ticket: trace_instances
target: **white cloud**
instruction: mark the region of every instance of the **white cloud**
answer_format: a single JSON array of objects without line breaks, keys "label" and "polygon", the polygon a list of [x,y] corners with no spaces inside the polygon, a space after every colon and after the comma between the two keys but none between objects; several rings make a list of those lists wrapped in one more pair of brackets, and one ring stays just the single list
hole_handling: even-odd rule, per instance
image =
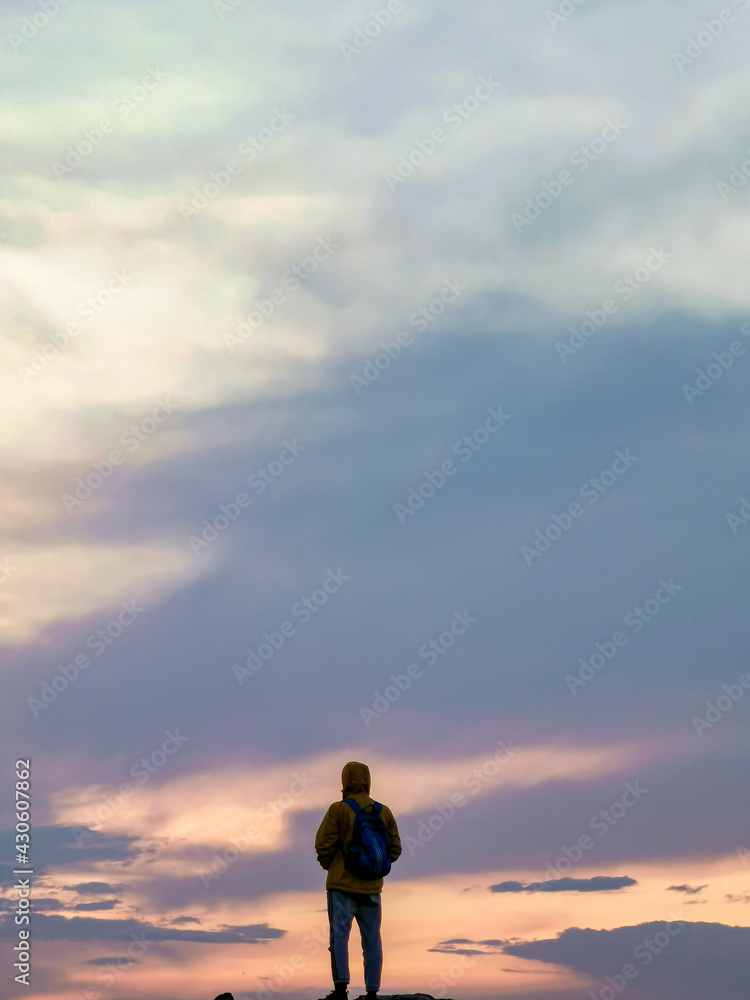
[{"label": "white cloud", "polygon": [[187,551],[143,545],[86,545],[80,544],[40,545],[5,545],[2,551],[3,563],[11,567],[7,578],[0,585],[0,633],[3,643],[10,645],[26,645],[38,637],[46,627],[54,623],[90,615],[101,609],[106,624],[106,609],[124,600],[137,597],[147,602],[161,599],[166,591],[194,576],[197,567]]}]

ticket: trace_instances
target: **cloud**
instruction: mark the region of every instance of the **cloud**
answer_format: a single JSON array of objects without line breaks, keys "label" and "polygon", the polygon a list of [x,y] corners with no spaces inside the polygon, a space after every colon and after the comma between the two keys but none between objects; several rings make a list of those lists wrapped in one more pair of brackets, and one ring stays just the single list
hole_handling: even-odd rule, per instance
[{"label": "cloud", "polygon": [[90,965],[103,965],[101,966],[115,965],[121,967],[125,965],[137,964],[141,964],[140,960],[127,956],[125,961],[123,961],[124,956],[109,957],[105,956],[86,960],[83,964]]},{"label": "cloud", "polygon": [[451,947],[449,948],[434,947],[427,950],[433,952],[443,952],[451,954],[456,954],[469,956],[474,955],[480,955],[486,953],[481,950]]},{"label": "cloud", "polygon": [[[8,547],[4,550],[14,567],[12,585],[0,589],[0,618],[6,643],[24,647],[55,624],[62,623],[66,632],[74,622],[90,620],[89,634],[107,625],[122,612],[120,601],[137,599],[144,603],[144,610],[151,608],[171,590],[182,585],[196,573],[196,567],[185,552],[176,547],[169,549],[156,546],[132,546],[93,544],[37,544]],[[89,665],[98,661],[91,653],[93,646],[84,644],[77,652],[89,655]],[[35,689],[28,694],[40,697]]]},{"label": "cloud", "polygon": [[[74,869],[77,864],[88,865],[103,861],[128,862],[140,857],[143,850],[137,843],[138,837],[117,834],[111,835],[83,828],[78,830],[80,840],[76,840],[76,832],[70,826],[56,825],[40,826],[34,831],[34,842],[37,859],[34,869],[37,875],[48,872],[51,868],[62,867]],[[15,832],[11,829],[0,830],[0,849],[5,857],[11,853]],[[13,865],[0,863],[0,870],[6,868],[9,874]]]},{"label": "cloud", "polygon": [[113,909],[122,902],[120,899],[112,899],[108,900],[96,901],[76,904],[72,906],[72,910],[83,911],[108,910]]},{"label": "cloud", "polygon": [[[39,897],[33,896],[33,907],[35,912],[39,911],[66,910],[64,903],[56,897]],[[15,908],[17,904],[11,899],[3,897],[0,901],[0,911],[8,911]]]},{"label": "cloud", "polygon": [[[493,939],[489,939],[478,941],[462,938],[455,938],[440,942],[435,946],[426,950],[432,952],[436,952],[469,956],[480,955],[489,955],[498,953],[496,950],[509,942]],[[457,945],[470,944],[483,946],[478,948],[462,948]]]},{"label": "cloud", "polygon": [[[200,774],[164,774],[164,781],[143,786],[136,795],[121,799],[117,809],[108,809],[100,825],[112,834],[149,828],[150,836],[185,845],[224,847],[236,833],[250,827],[257,831],[246,848],[248,854],[273,854],[290,846],[291,823],[295,815],[315,809],[325,811],[332,797],[328,777],[340,773],[339,757],[342,752],[355,757],[361,748],[311,756],[303,763],[283,762],[264,766],[237,763]],[[542,744],[525,747],[502,769],[494,762],[493,782],[475,790],[478,799],[483,793],[508,794],[518,788],[533,787],[576,776],[584,780],[632,767],[634,754],[645,756],[649,750],[628,745],[555,747]],[[488,755],[467,756],[449,761],[399,758],[398,780],[394,780],[396,762],[372,751],[368,756],[373,773],[380,773],[380,793],[402,817],[431,806],[435,795],[450,795],[474,769],[484,767]],[[51,796],[55,818],[72,826],[84,823],[107,795],[100,786],[70,787]],[[196,803],[187,814],[183,805],[190,794]],[[232,791],[241,784],[246,794],[238,801]]]},{"label": "cloud", "polygon": [[62,887],[64,890],[76,892],[81,895],[91,895],[109,894],[123,891],[126,887],[123,883],[115,884],[98,881],[90,881],[71,885],[66,885]]},{"label": "cloud", "polygon": [[524,891],[529,893],[544,892],[598,892],[617,890],[637,884],[636,880],[626,876],[616,877],[594,876],[589,878],[572,878],[568,877],[540,882],[533,882],[525,885],[517,881],[507,881],[488,886],[491,892],[509,892],[516,893]]},{"label": "cloud", "polygon": [[[538,975],[542,974],[545,975],[561,975],[557,971],[533,969],[535,970],[504,967],[501,971],[516,974]],[[556,1000],[556,996],[549,999],[552,1000]]]},{"label": "cloud", "polygon": [[690,886],[686,884],[681,885],[673,885],[668,887],[668,891],[675,891],[691,895],[699,893],[709,885],[705,884],[695,887]]},{"label": "cloud", "polygon": [[[481,905],[502,907],[485,894],[488,877],[523,877],[491,890],[520,894],[523,909],[545,908],[540,891],[571,892],[557,909],[646,905],[649,892],[605,896],[585,879],[533,881],[620,799],[623,781],[642,778],[650,794],[593,845],[585,871],[648,870],[641,860],[725,858],[746,834],[746,811],[733,776],[748,772],[740,705],[698,741],[689,720],[731,683],[746,648],[739,549],[722,518],[748,488],[741,462],[747,356],[690,407],[681,387],[736,337],[750,306],[742,252],[749,244],[747,189],[722,203],[714,184],[746,157],[744,27],[731,27],[683,74],[676,73],[669,51],[698,26],[709,3],[618,4],[589,0],[556,32],[533,4],[413,4],[349,66],[338,45],[367,14],[352,3],[291,5],[265,0],[218,19],[208,0],[187,0],[177,16],[168,4],[81,0],[11,54],[4,108],[0,292],[8,333],[0,346],[1,442],[17,486],[0,483],[0,512],[17,575],[0,584],[0,625],[9,639],[0,730],[35,756],[34,795],[46,823],[80,822],[98,830],[78,846],[35,830],[35,867],[62,880],[125,880],[80,899],[136,898],[142,914],[202,913],[203,926],[256,919],[247,901],[320,886],[310,842],[323,807],[338,796],[338,755],[374,760],[374,793],[395,807],[404,834],[466,784],[502,736],[525,748],[396,872],[396,879],[461,872],[456,885],[482,878]],[[147,616],[35,721],[25,699],[82,648],[126,590],[155,585]],[[174,394],[181,412],[69,517],[59,499],[162,394]],[[309,451],[227,529],[201,564],[185,542],[297,433]],[[352,580],[241,689],[230,671],[338,564]],[[402,526],[392,508],[499,404],[514,414],[511,422]],[[207,894],[197,874],[289,787],[293,770],[312,761],[322,768],[311,794],[263,826],[262,850],[240,857]],[[503,80],[491,97],[406,183],[389,192],[382,176],[475,87],[480,72]],[[672,255],[642,289],[563,366],[553,346],[612,293],[613,283],[642,263],[652,241]],[[266,123],[276,101],[296,116],[291,126],[189,224],[179,206]],[[157,51],[167,78],[61,183],[49,169],[145,72]],[[342,247],[283,304],[250,342],[230,353],[223,338],[330,231]],[[446,281],[459,275],[468,289],[358,396],[349,380]],[[570,528],[529,568],[519,551],[611,464],[615,448],[633,448],[639,462]],[[685,590],[572,696],[563,677],[580,669],[671,572]],[[520,234],[510,221],[614,115],[626,131]],[[177,723],[192,740],[100,825],[88,818]],[[429,670],[418,651],[459,607],[477,614],[480,624]],[[65,348],[53,343],[119,269],[134,278]],[[367,729],[358,713],[414,660],[425,675]],[[659,867],[659,884],[689,876],[676,862]],[[13,32],[28,12],[14,0],[3,11]],[[37,354],[43,369],[24,382],[18,370]],[[742,880],[716,890],[739,904]],[[565,924],[542,922],[523,932],[552,934]],[[479,950],[485,943],[449,938],[444,946]],[[258,913],[272,924],[289,925],[272,908]],[[13,844],[2,835],[3,875]],[[430,928],[424,948],[451,928]],[[194,917],[173,924],[196,933]],[[166,981],[152,995],[176,995]]]},{"label": "cloud", "polygon": [[750,969],[750,928],[711,923],[653,922],[604,930],[569,928],[554,938],[505,946],[504,952],[517,957],[564,966],[593,977],[592,987],[601,988],[607,985],[605,978],[618,976],[637,985],[645,1000],[703,1000],[710,996],[719,996],[724,1000],[745,1000]]},{"label": "cloud", "polygon": [[[678,674],[676,658],[665,647],[680,635],[692,634],[691,643],[704,641],[684,620],[661,619],[648,635],[648,657],[658,658],[663,665],[657,676],[657,694],[649,704],[652,715],[634,712],[639,686],[625,683],[625,671],[614,661],[578,695],[586,721],[583,756],[567,731],[569,758],[554,761],[555,752],[539,756],[532,767],[525,762],[542,730],[560,734],[566,733],[557,708],[565,664],[576,664],[576,655],[589,639],[600,638],[601,622],[620,619],[622,612],[650,593],[645,586],[644,553],[634,559],[629,546],[620,546],[603,503],[616,497],[605,497],[590,513],[603,521],[591,522],[592,535],[581,534],[571,549],[571,563],[559,543],[557,551],[545,557],[545,577],[532,586],[521,574],[514,578],[521,589],[529,585],[524,599],[511,587],[505,624],[509,651],[509,667],[501,673],[486,669],[496,637],[491,628],[486,637],[469,635],[470,653],[487,684],[485,691],[515,709],[503,720],[494,720],[472,691],[456,683],[455,671],[434,672],[419,689],[416,685],[373,726],[373,734],[366,732],[357,715],[358,705],[381,683],[383,659],[406,665],[421,643],[442,626],[434,606],[454,600],[456,588],[446,584],[465,544],[478,553],[486,551],[480,541],[488,530],[498,547],[511,549],[514,538],[523,538],[522,520],[528,516],[531,531],[537,516],[533,491],[538,488],[543,495],[562,495],[583,481],[585,468],[595,472],[613,434],[645,438],[655,442],[652,460],[660,469],[665,461],[671,475],[675,470],[658,446],[662,434],[675,434],[685,456],[690,447],[662,406],[681,359],[667,336],[659,349],[647,348],[638,334],[626,344],[625,338],[613,337],[625,378],[647,379],[643,408],[628,408],[620,384],[600,358],[590,363],[601,382],[598,390],[577,374],[569,376],[579,398],[574,406],[558,386],[541,399],[528,400],[530,426],[516,442],[504,441],[503,459],[514,472],[504,486],[487,448],[467,465],[457,497],[443,490],[413,523],[414,532],[401,537],[410,553],[418,579],[420,627],[413,629],[401,620],[399,609],[408,595],[400,591],[400,579],[389,582],[390,570],[377,579],[373,576],[373,554],[367,545],[341,528],[356,568],[352,580],[366,581],[351,597],[343,590],[341,608],[332,602],[319,614],[332,614],[328,625],[311,622],[298,647],[289,644],[252,679],[262,697],[263,712],[249,689],[239,689],[230,671],[232,662],[267,629],[275,628],[293,602],[316,585],[315,574],[339,545],[329,530],[321,544],[322,504],[331,503],[334,519],[346,527],[348,504],[365,504],[361,516],[369,518],[381,503],[388,514],[388,493],[409,480],[410,465],[397,449],[398,425],[407,426],[424,453],[440,455],[439,448],[455,439],[456,429],[472,411],[469,392],[489,397],[495,391],[487,375],[505,364],[525,383],[533,379],[533,373],[548,374],[541,345],[510,336],[499,342],[485,335],[467,333],[460,347],[439,336],[422,346],[413,362],[403,358],[405,367],[384,373],[382,383],[370,387],[382,395],[363,400],[361,412],[346,402],[345,393],[333,394],[333,414],[323,393],[311,392],[282,407],[242,405],[215,411],[210,419],[194,417],[193,431],[202,443],[197,455],[202,481],[190,487],[192,464],[184,455],[143,470],[140,480],[126,485],[122,516],[100,515],[94,520],[95,531],[125,537],[140,529],[131,511],[152,510],[154,534],[174,531],[174,524],[200,524],[218,498],[234,495],[236,472],[268,460],[270,444],[277,432],[281,438],[298,422],[308,430],[317,448],[315,464],[299,481],[286,479],[277,484],[280,492],[269,508],[258,508],[259,525],[239,521],[233,528],[232,543],[222,557],[221,571],[178,594],[149,621],[149,633],[121,655],[113,648],[112,676],[119,676],[118,699],[122,710],[113,716],[96,709],[99,688],[94,684],[66,693],[70,707],[56,706],[44,723],[48,746],[61,747],[69,726],[75,724],[78,744],[86,757],[86,766],[76,770],[76,782],[59,783],[53,793],[53,806],[69,809],[54,819],[85,819],[84,805],[93,804],[104,779],[111,790],[129,776],[130,766],[143,753],[158,745],[153,734],[159,734],[165,708],[159,699],[143,700],[152,655],[159,655],[159,684],[169,693],[169,706],[175,717],[193,724],[184,731],[194,739],[204,736],[199,772],[209,797],[194,818],[183,809],[181,796],[195,778],[196,758],[174,758],[114,816],[113,823],[123,822],[123,833],[143,832],[151,816],[172,839],[167,852],[172,856],[180,849],[176,838],[202,836],[213,830],[223,849],[265,803],[284,793],[296,765],[318,760],[337,773],[329,740],[315,713],[305,714],[285,737],[280,721],[288,715],[288,684],[292,679],[326,719],[331,711],[305,668],[305,658],[328,656],[326,667],[335,683],[344,684],[347,676],[346,657],[325,652],[328,628],[342,629],[351,639],[367,626],[367,608],[376,600],[386,601],[384,612],[399,628],[373,636],[374,645],[361,652],[362,686],[358,694],[352,693],[349,718],[340,712],[342,724],[354,740],[381,744],[385,733],[401,740],[400,758],[381,763],[404,809],[422,802],[426,809],[431,806],[425,787],[436,795],[464,789],[462,768],[481,765],[491,731],[504,727],[504,735],[520,730],[517,742],[525,746],[511,766],[529,782],[550,775],[550,763],[558,768],[558,781],[542,781],[534,789],[506,788],[507,836],[498,850],[490,835],[498,804],[492,783],[465,808],[481,820],[458,837],[459,820],[449,825],[431,845],[414,859],[414,868],[437,871],[455,871],[457,841],[467,838],[471,845],[462,855],[475,871],[486,871],[491,864],[522,866],[541,875],[544,861],[554,862],[561,839],[587,832],[590,818],[616,798],[609,780],[594,781],[587,772],[593,760],[598,766],[604,728],[625,735],[650,738],[665,728],[654,724],[685,675]],[[742,766],[743,754],[739,747],[730,754],[716,740],[708,747],[686,744],[670,734],[668,752],[647,743],[642,759],[658,782],[673,788],[672,806],[664,822],[654,825],[649,797],[604,839],[596,842],[597,863],[618,865],[634,858],[700,852],[708,856],[740,841],[744,823],[733,788],[715,778]],[[599,585],[571,600],[565,611],[558,614],[558,604],[550,603],[555,633],[563,644],[558,652],[542,635],[517,625],[536,585],[547,589],[547,599],[574,571],[578,543],[590,554],[591,537],[607,556],[591,565]],[[215,662],[224,664],[227,684],[215,683],[208,698],[204,662],[184,639],[184,619],[196,620],[208,601],[218,616],[211,649]],[[356,437],[347,429],[351,420],[365,437],[368,453],[374,456],[363,469],[363,495],[351,499],[343,488],[346,467],[357,460],[353,450]],[[646,534],[656,550],[653,579],[657,579],[672,546],[679,544],[667,519]],[[259,781],[257,766],[248,771],[249,748],[243,717],[249,710],[268,762]],[[396,567],[401,559],[377,517],[374,521],[378,566]],[[431,398],[434,388],[451,370],[456,380],[455,406],[461,406],[461,419]],[[482,601],[493,569],[480,555],[476,573],[467,582],[466,602]],[[521,676],[513,665],[528,657],[543,682],[533,704],[528,703]],[[434,744],[434,718],[438,718],[458,748],[447,767],[444,750]],[[252,545],[267,586],[265,592],[248,573],[240,555],[245,545]],[[711,806],[688,822],[680,810],[697,788]],[[279,833],[299,815],[294,805],[276,824],[268,824],[269,843],[279,848]],[[438,554],[431,548],[423,527],[435,523],[445,526],[445,543]],[[295,568],[294,551],[304,537],[311,539],[302,579]],[[262,423],[261,416],[273,429],[260,443],[251,441],[242,428]],[[536,437],[539,460],[534,466],[535,483],[527,482],[529,435]],[[237,805],[232,792],[234,780],[252,781],[252,794]],[[491,500],[501,494],[508,511],[501,524],[492,519]],[[428,435],[422,428],[417,412],[432,404],[437,410]],[[639,488],[620,499],[611,514],[616,517],[639,499]],[[226,817],[225,829],[218,830],[201,819],[202,810]],[[705,682],[694,680],[702,655],[687,651],[693,666],[694,700]],[[609,764],[626,768],[631,760],[631,742]],[[427,742],[415,753],[412,722],[422,727]],[[325,794],[316,792],[328,778],[321,770],[320,785],[311,790],[317,808],[327,804]],[[608,583],[603,563],[623,568],[615,584]],[[644,682],[640,657],[621,662]],[[571,610],[580,599],[586,605],[586,621],[579,624]],[[154,893],[187,892],[189,886],[154,886]],[[687,333],[687,351],[700,347],[700,338],[694,329]],[[42,650],[31,650],[29,661],[48,669]],[[722,432],[710,425],[705,431],[720,449]],[[116,756],[122,746],[132,746],[132,761]],[[693,495],[682,482],[679,493],[690,506]],[[721,388],[736,403],[728,374]],[[273,891],[271,876],[252,883]],[[577,443],[573,451],[565,451],[566,441],[573,432]],[[134,745],[132,719],[138,717],[138,745]],[[558,480],[556,452],[565,471],[565,479]],[[461,524],[460,538],[447,530],[450,523]],[[274,868],[281,885],[287,885],[290,876]],[[412,759],[409,782],[404,783],[405,761]],[[614,411],[628,415],[622,428],[614,418]],[[710,502],[703,498],[692,511],[694,517]],[[600,413],[602,420],[582,419],[582,413]],[[378,460],[379,455],[396,455],[394,463]],[[623,697],[612,702],[607,692],[614,689]],[[301,474],[301,462],[284,475]],[[427,371],[429,375],[427,391],[419,383]],[[569,769],[574,760],[581,766],[574,776]],[[497,782],[516,780],[499,773]],[[426,761],[429,765],[429,782],[424,783]],[[657,329],[648,327],[645,332],[655,338]],[[214,438],[220,445],[212,452],[209,446]],[[701,575],[691,577],[701,590]],[[695,596],[701,607],[708,595]],[[716,405],[721,409],[724,397],[716,396]],[[731,715],[721,726],[732,728]],[[244,609],[254,607],[251,621]],[[408,733],[404,735],[404,719],[409,719]],[[334,779],[329,797],[337,793]],[[326,373],[329,386],[335,372]],[[395,417],[388,411],[396,403]],[[82,846],[98,842],[93,837]],[[400,381],[386,383],[386,376]],[[717,814],[723,822],[710,821]],[[196,869],[207,863],[198,859]],[[347,371],[340,372],[345,384]],[[533,432],[544,426],[544,434]],[[381,783],[379,795],[386,797]]]},{"label": "cloud", "polygon": [[[238,925],[224,925],[215,931],[183,930],[162,927],[132,918],[124,919],[101,919],[86,917],[71,917],[37,915],[34,919],[35,934],[40,940],[97,941],[129,941],[135,934],[153,942],[178,941],[223,944],[262,944],[281,937],[287,932],[264,924]],[[11,937],[18,932],[9,916],[4,916],[0,920],[0,937]]]}]

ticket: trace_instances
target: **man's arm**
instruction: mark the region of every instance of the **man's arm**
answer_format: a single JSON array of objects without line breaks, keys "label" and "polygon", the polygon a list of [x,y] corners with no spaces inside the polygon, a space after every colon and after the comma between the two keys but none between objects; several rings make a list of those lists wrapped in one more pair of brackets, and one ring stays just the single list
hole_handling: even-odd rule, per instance
[{"label": "man's arm", "polygon": [[402,846],[396,821],[389,809],[385,814],[386,806],[383,810],[384,816],[384,820],[389,837],[390,857],[391,863],[399,858],[402,852]]},{"label": "man's arm", "polygon": [[317,832],[315,840],[315,848],[318,862],[324,870],[328,870],[335,855],[339,839],[339,827],[331,805],[328,810]]}]

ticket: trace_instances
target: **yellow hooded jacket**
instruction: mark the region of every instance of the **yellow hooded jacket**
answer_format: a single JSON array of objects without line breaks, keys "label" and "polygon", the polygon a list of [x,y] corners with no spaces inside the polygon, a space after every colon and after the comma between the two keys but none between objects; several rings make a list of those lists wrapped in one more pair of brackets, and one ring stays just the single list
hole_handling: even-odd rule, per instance
[{"label": "yellow hooded jacket", "polygon": [[[326,888],[358,893],[373,894],[382,892],[383,878],[364,880],[349,873],[344,866],[344,853],[350,845],[353,833],[355,816],[354,812],[343,800],[351,796],[362,808],[376,801],[370,797],[370,773],[367,765],[357,762],[348,762],[342,771],[342,801],[333,803],[329,808],[316,834],[315,847],[318,862],[327,871]],[[389,836],[391,862],[395,862],[403,851],[396,822],[390,810],[386,805],[382,805],[381,816]]]}]

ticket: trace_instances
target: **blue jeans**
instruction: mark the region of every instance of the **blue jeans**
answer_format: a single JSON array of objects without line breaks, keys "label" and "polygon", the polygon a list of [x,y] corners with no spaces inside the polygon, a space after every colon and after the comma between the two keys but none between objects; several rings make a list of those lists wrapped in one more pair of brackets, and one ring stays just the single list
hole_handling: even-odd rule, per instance
[{"label": "blue jeans", "polygon": [[327,904],[330,928],[329,947],[331,954],[332,974],[334,983],[350,983],[348,948],[352,920],[356,919],[361,935],[364,963],[365,989],[375,991],[380,989],[382,968],[381,917],[381,895],[349,892],[333,889],[327,891]]}]

